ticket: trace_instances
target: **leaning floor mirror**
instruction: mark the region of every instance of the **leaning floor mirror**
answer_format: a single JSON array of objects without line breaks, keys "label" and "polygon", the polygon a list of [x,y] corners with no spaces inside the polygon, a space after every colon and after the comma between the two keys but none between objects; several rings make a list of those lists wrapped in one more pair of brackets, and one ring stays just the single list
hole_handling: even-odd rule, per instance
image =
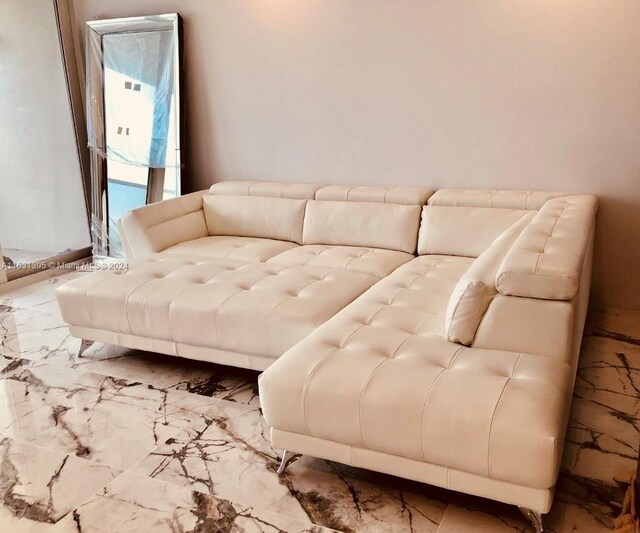
[{"label": "leaning floor mirror", "polygon": [[88,141],[91,154],[92,189],[91,194],[92,221],[91,227],[94,262],[124,260],[126,243],[122,242],[117,222],[123,214],[132,209],[181,194],[181,79],[180,74],[181,52],[181,22],[178,13],[164,15],[88,21],[86,31],[86,88]]}]

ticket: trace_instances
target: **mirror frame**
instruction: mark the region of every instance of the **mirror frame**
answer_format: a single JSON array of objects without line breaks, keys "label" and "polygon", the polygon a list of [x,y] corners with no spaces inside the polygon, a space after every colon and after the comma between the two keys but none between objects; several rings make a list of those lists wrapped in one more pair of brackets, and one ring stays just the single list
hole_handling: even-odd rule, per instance
[{"label": "mirror frame", "polygon": [[[116,253],[113,244],[118,228],[109,226],[108,180],[106,150],[106,132],[105,127],[103,39],[106,35],[155,31],[172,30],[174,34],[173,82],[176,101],[175,108],[177,132],[176,145],[176,196],[181,196],[182,168],[182,152],[184,145],[184,104],[182,96],[184,89],[184,78],[181,74],[183,41],[182,36],[182,19],[178,13],[97,20],[86,22],[85,46],[86,90],[86,113],[88,138],[96,140],[96,147],[90,146],[90,159],[91,181],[90,199],[91,217],[90,223],[93,258],[98,262],[113,258],[124,260],[124,243],[122,253]],[[148,168],[148,173],[145,205],[162,200],[164,176],[164,168]],[[92,52],[92,39],[98,38],[100,43],[99,53]]]}]

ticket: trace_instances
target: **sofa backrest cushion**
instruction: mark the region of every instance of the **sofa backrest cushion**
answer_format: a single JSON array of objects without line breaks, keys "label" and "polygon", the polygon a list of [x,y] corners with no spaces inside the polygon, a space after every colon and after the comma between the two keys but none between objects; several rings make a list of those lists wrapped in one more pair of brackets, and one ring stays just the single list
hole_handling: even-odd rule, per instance
[{"label": "sofa backrest cushion", "polygon": [[210,235],[222,235],[265,238],[301,243],[306,200],[298,200],[285,198],[223,195],[210,195],[203,196],[203,206],[207,227]]},{"label": "sofa backrest cushion", "polygon": [[273,182],[245,181],[224,181],[212,185],[209,190],[209,194],[214,195],[253,196],[285,198],[296,199],[313,199],[317,191],[323,187],[322,185],[313,184]]},{"label": "sofa backrest cushion", "polygon": [[303,245],[316,244],[356,246],[379,248],[415,253],[421,206],[366,202],[316,201],[308,201],[304,220]]},{"label": "sofa backrest cushion", "polygon": [[500,293],[507,295],[545,299],[566,300],[574,298],[578,291],[583,263],[594,226],[597,207],[596,197],[588,195],[574,195],[550,200],[540,209],[531,223],[521,234],[503,261],[497,274],[496,285]]},{"label": "sofa backrest cushion", "polygon": [[418,251],[420,255],[432,254],[477,257],[487,249],[495,239],[523,216],[528,211],[520,209],[494,208],[484,207],[464,207],[434,206],[428,205],[423,208],[418,243]]},{"label": "sofa backrest cushion", "polygon": [[329,185],[321,188],[316,192],[315,199],[318,200],[337,201],[391,203],[409,205],[424,205],[433,193],[431,189],[412,187],[397,187],[363,186]]},{"label": "sofa backrest cushion", "polygon": [[445,316],[445,334],[449,341],[467,345],[472,343],[481,320],[494,297],[498,293],[495,283],[496,274],[504,258],[526,226],[530,223],[534,216],[534,212],[524,212],[516,222],[499,236],[471,265],[464,275],[459,279],[451,294]]}]

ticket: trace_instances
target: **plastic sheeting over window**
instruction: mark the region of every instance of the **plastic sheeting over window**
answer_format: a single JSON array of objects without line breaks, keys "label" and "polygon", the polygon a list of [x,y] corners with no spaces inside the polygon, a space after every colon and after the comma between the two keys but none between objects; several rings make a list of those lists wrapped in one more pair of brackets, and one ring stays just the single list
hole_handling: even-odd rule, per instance
[{"label": "plastic sheeting over window", "polygon": [[180,149],[179,16],[175,14],[92,21],[87,23],[86,43],[87,87],[87,117],[88,143],[92,153],[92,236],[94,259],[100,261],[109,258],[124,259],[124,254],[117,221],[126,211],[156,201],[180,195]]},{"label": "plastic sheeting over window", "polygon": [[87,72],[87,95],[88,139],[89,147],[108,159],[134,165],[156,168],[172,167],[181,165],[176,153],[179,148],[179,138],[176,103],[176,52],[177,42],[173,26],[167,27],[167,21],[157,22],[154,17],[145,17],[141,21],[137,16],[132,22],[122,18],[119,23],[104,21],[89,23],[87,35],[87,64],[99,65],[103,68],[90,68]]}]

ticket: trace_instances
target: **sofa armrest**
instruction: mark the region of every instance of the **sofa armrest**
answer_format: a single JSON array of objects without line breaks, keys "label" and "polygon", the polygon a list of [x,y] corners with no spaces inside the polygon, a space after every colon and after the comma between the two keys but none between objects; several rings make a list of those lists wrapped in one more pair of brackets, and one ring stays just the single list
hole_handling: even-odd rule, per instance
[{"label": "sofa armrest", "polygon": [[208,236],[208,232],[203,211],[203,196],[208,191],[199,191],[187,195],[151,204],[128,212],[120,219],[119,223],[123,245],[125,249],[127,257],[131,259],[150,253],[155,253],[184,241]]},{"label": "sofa armrest", "polygon": [[573,195],[550,200],[545,203],[536,215],[529,226],[525,228],[503,260],[496,277],[496,286],[499,292],[504,295],[559,300],[569,300],[575,297],[578,291],[582,267],[594,224],[597,207],[596,197],[588,195]]}]

